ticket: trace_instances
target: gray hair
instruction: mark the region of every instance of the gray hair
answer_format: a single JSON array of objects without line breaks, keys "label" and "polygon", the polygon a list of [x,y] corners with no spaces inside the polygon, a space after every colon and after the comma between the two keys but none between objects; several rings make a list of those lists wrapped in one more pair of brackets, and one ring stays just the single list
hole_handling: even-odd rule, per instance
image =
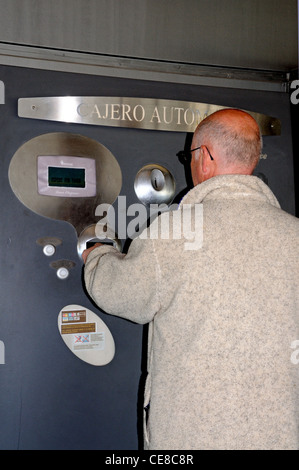
[{"label": "gray hair", "polygon": [[200,125],[197,131],[198,142],[203,145],[207,142],[214,143],[218,146],[224,157],[227,165],[235,165],[245,167],[249,167],[256,166],[260,158],[262,147],[262,140],[261,133],[257,130],[243,133],[236,131],[233,127],[225,125],[212,119],[205,119]]}]

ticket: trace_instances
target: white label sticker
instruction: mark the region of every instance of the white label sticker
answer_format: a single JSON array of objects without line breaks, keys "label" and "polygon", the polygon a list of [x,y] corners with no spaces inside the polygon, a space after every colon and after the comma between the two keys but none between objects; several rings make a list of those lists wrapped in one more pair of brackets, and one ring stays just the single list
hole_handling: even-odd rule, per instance
[{"label": "white label sticker", "polygon": [[73,337],[73,351],[86,350],[103,350],[105,346],[105,333],[103,332],[99,332],[95,333],[90,333],[74,334]]}]

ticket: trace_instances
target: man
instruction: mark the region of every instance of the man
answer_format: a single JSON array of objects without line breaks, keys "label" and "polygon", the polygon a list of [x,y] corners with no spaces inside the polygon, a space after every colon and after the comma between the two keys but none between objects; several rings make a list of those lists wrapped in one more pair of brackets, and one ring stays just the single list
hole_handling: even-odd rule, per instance
[{"label": "man", "polygon": [[[144,403],[150,412],[144,430],[145,449],[299,449],[299,366],[291,362],[292,344],[299,339],[298,252],[299,220],[282,211],[273,193],[260,179],[252,175],[261,153],[261,139],[258,125],[251,116],[240,110],[227,109],[216,112],[201,122],[194,134],[191,151],[191,168],[194,187],[183,199],[177,211],[203,204],[202,245],[193,250],[187,248],[183,237],[164,238],[137,237],[132,243],[127,255],[121,254],[111,247],[101,246],[84,253],[86,287],[91,296],[104,311],[142,324],[150,323],[147,378]],[[176,213],[172,211],[168,216],[173,221]],[[161,222],[167,214],[161,214]]]}]

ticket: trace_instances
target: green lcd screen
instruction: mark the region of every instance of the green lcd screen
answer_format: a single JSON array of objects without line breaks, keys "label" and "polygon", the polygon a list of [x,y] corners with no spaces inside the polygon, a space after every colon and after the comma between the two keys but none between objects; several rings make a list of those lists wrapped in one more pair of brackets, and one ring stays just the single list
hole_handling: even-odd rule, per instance
[{"label": "green lcd screen", "polygon": [[48,167],[48,185],[51,186],[69,188],[85,188],[85,169],[77,168],[52,167]]}]

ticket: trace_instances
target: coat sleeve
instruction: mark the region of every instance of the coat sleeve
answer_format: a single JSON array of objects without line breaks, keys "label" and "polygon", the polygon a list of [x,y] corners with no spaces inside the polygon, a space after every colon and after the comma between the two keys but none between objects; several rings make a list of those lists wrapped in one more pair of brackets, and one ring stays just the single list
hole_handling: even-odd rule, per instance
[{"label": "coat sleeve", "polygon": [[86,262],[84,272],[84,277],[86,288],[92,298],[101,309],[107,313],[122,317],[137,323],[144,324],[151,321],[159,308],[159,293],[158,291],[160,272],[156,257],[154,244],[153,240],[148,239],[135,238],[132,242],[127,255],[118,252],[115,248],[104,246],[94,249],[89,255]]}]

